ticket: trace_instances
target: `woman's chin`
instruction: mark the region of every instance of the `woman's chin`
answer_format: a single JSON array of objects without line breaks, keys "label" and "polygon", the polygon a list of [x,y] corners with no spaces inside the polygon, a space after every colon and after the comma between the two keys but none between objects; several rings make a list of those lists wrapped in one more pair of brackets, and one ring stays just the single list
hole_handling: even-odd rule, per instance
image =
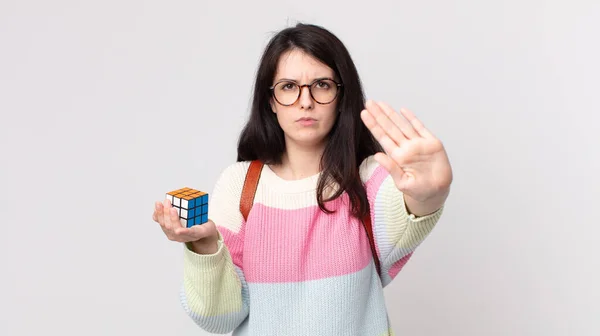
[{"label": "woman's chin", "polygon": [[309,133],[307,132],[300,132],[296,134],[291,137],[288,137],[287,141],[292,141],[295,145],[303,147],[315,147],[323,145],[325,140],[325,136],[318,134],[317,135],[314,131]]}]

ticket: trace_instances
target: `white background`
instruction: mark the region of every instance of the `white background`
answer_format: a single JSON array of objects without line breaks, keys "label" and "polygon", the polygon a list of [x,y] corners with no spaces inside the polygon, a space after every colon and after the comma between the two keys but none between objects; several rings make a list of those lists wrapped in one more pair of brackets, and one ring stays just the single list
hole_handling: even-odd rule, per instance
[{"label": "white background", "polygon": [[151,218],[153,203],[166,192],[186,185],[210,192],[220,171],[235,160],[237,136],[247,116],[255,71],[264,46],[274,32],[300,21],[319,24],[331,30],[347,45],[359,69],[368,97],[411,109],[445,143],[456,175],[447,209],[438,226],[386,292],[392,325],[398,335],[600,335],[600,221],[599,204],[600,140],[600,1],[567,1],[359,1],[254,1],[234,3],[214,1],[46,1],[0,0],[0,201],[1,219],[0,335],[205,335],[180,308],[178,292],[182,277],[182,245],[169,241]]}]

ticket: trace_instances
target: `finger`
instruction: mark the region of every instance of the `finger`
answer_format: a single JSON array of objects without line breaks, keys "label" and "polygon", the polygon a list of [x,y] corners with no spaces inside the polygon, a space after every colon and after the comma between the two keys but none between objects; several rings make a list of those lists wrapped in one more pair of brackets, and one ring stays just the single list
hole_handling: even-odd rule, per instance
[{"label": "finger", "polygon": [[368,110],[363,110],[361,113],[361,117],[363,121],[367,127],[371,132],[377,141],[381,144],[383,148],[386,153],[392,153],[397,147],[398,149],[398,144],[390,138],[386,132],[382,129],[373,116]]},{"label": "finger", "polygon": [[182,227],[175,229],[174,234],[174,239],[180,241],[187,242],[192,241],[196,241],[201,239],[206,238],[216,233],[216,228],[213,222],[209,220],[209,221],[203,224],[199,225],[195,225],[189,228]]},{"label": "finger", "polygon": [[178,212],[176,208],[172,207],[169,212],[170,214],[169,218],[171,223],[169,224],[172,226],[170,226],[172,230],[175,230],[183,226],[179,217],[179,216]]},{"label": "finger", "polygon": [[165,226],[171,232],[176,229],[176,228],[181,226],[181,222],[179,220],[177,210],[173,207],[168,199],[166,199],[163,204],[164,204],[164,212],[163,210],[164,216],[163,216],[165,223],[164,222]]},{"label": "finger", "polygon": [[167,199],[164,199],[162,203],[162,209],[161,213],[162,217],[160,218],[162,226],[166,229],[167,229],[168,231],[169,227],[170,220],[168,220],[169,204]]},{"label": "finger", "polygon": [[[374,157],[377,162],[387,170],[395,181],[402,181],[405,174],[404,170],[391,158],[387,155],[383,153],[377,153]],[[402,187],[397,185],[399,189]]]},{"label": "finger", "polygon": [[214,224],[212,226],[210,221],[199,225],[195,225],[189,228],[182,227],[175,229],[175,234],[180,237],[187,241],[193,241],[205,238],[211,235],[215,231]]},{"label": "finger", "polygon": [[361,118],[363,122],[365,125],[373,135],[378,142],[384,135],[385,137],[385,132],[377,123],[375,119],[371,113],[366,109],[365,109],[361,111]]},{"label": "finger", "polygon": [[414,127],[406,118],[394,111],[392,107],[386,103],[382,102],[378,102],[378,104],[394,124],[399,128],[406,138],[411,139],[411,138],[419,137],[418,133]]},{"label": "finger", "polygon": [[396,144],[401,145],[407,138],[403,133],[399,127],[394,123],[382,109],[378,104],[371,100],[367,100],[366,107],[371,114],[377,123],[383,130]]},{"label": "finger", "polygon": [[182,242],[186,242],[195,241],[201,238],[202,237],[198,237],[198,235],[195,230],[192,230],[193,227],[191,228],[180,227],[175,229],[172,236],[172,240]]},{"label": "finger", "polygon": [[415,115],[413,112],[408,109],[404,108],[403,108],[401,109],[400,110],[401,114],[411,123],[413,127],[420,135],[421,136],[425,138],[434,138],[434,136],[423,124]]},{"label": "finger", "polygon": [[155,202],[154,213],[153,211],[152,219],[156,222],[162,225],[162,205],[159,201]]}]

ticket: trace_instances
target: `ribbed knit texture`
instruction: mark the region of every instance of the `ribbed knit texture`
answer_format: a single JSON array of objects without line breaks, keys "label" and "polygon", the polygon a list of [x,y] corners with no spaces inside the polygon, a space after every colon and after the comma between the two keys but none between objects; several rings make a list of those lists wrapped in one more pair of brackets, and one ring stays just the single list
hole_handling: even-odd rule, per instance
[{"label": "ribbed knit texture", "polygon": [[184,244],[184,279],[180,297],[184,309],[197,325],[208,332],[222,334],[233,332],[233,336],[301,336],[374,336],[393,335],[384,300],[383,290],[397,275],[419,245],[431,231],[441,216],[443,208],[430,215],[417,218],[407,213],[402,193],[398,191],[386,170],[370,156],[360,165],[360,176],[366,187],[370,206],[377,253],[382,267],[382,279],[377,275],[366,233],[360,221],[349,216],[349,200],[346,194],[326,205],[336,213],[328,215],[320,211],[316,199],[316,190],[319,174],[299,180],[287,181],[277,176],[268,166],[264,166],[252,209],[246,223],[238,209],[244,180],[250,162],[234,163],[225,169],[219,178],[211,195],[209,206],[209,218],[215,222],[219,231],[218,251],[214,254],[200,255],[191,251],[188,244]]}]

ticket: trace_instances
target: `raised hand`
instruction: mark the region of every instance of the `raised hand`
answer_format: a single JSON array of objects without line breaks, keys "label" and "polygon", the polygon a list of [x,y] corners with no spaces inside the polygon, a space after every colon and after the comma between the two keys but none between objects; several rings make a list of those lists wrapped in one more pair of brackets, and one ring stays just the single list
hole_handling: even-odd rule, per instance
[{"label": "raised hand", "polygon": [[411,203],[425,212],[430,212],[442,205],[448,194],[453,177],[451,166],[442,142],[431,133],[412,112],[406,109],[400,109],[400,113],[395,112],[388,104],[369,100],[361,114],[363,122],[382,146],[385,153],[376,153],[375,158],[390,174],[397,188],[413,200],[407,200],[407,204]]}]

